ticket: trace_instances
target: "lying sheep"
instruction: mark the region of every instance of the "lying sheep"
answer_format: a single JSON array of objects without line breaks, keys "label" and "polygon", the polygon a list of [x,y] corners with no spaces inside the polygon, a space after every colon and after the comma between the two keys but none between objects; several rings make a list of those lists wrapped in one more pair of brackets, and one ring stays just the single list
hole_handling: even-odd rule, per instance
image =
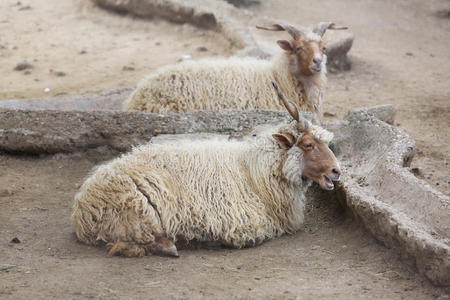
[{"label": "lying sheep", "polygon": [[330,190],[334,188],[333,181],[339,180],[340,172],[337,160],[326,144],[333,138],[331,133],[300,118],[295,105],[284,98],[279,90],[283,102],[295,121],[289,124],[271,125],[238,141],[217,138],[205,140],[179,140],[157,144],[150,143],[136,148],[130,153],[99,167],[85,182],[76,196],[72,217],[78,240],[91,245],[106,243],[110,255],[122,255],[132,257],[153,254],[162,254],[178,256],[176,245],[185,247],[199,242],[216,242],[222,245],[236,247],[252,246],[285,233],[293,233],[300,228],[304,217],[305,193],[312,181],[316,182],[324,189]]},{"label": "lying sheep", "polygon": [[290,25],[275,24],[270,27],[256,27],[260,29],[275,31],[287,31],[293,38],[289,41],[280,39],[277,43],[285,51],[275,56],[269,61],[252,58],[213,58],[196,61],[187,61],[177,65],[172,65],[160,68],[141,81],[134,93],[124,102],[123,109],[128,110],[138,110],[159,113],[164,112],[185,112],[194,110],[245,109],[283,109],[277,98],[276,93],[270,87],[270,82],[275,80],[287,97],[294,100],[300,110],[314,112],[313,123],[320,124],[322,117],[322,95],[326,82],[326,59],[324,43],[322,37],[327,29],[347,29],[343,27],[336,27],[332,22],[321,22],[311,32],[304,32]]}]

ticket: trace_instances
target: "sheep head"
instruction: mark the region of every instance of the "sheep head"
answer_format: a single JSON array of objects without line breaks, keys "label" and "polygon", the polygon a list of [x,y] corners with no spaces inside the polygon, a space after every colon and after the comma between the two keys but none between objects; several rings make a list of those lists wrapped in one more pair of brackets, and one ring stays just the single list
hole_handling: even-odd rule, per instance
[{"label": "sheep head", "polygon": [[321,22],[315,26],[312,31],[306,33],[298,29],[291,25],[279,24],[274,24],[268,27],[256,26],[259,29],[273,31],[287,31],[292,36],[292,40],[280,40],[276,43],[291,56],[293,59],[294,70],[293,71],[295,75],[311,76],[325,70],[326,58],[325,53],[326,49],[322,38],[327,29],[336,30],[340,30],[347,29],[347,27],[339,27],[331,22]]},{"label": "sheep head", "polygon": [[280,128],[279,132],[272,135],[275,140],[282,149],[287,152],[286,159],[282,168],[285,177],[294,181],[298,180],[299,175],[309,179],[319,184],[322,189],[329,190],[334,189],[333,181],[339,181],[341,173],[339,164],[334,154],[328,146],[329,143],[333,137],[332,133],[318,126],[311,125],[310,122],[300,116],[296,107],[283,93],[276,83],[272,83],[277,92],[280,99],[296,122],[284,128]]}]

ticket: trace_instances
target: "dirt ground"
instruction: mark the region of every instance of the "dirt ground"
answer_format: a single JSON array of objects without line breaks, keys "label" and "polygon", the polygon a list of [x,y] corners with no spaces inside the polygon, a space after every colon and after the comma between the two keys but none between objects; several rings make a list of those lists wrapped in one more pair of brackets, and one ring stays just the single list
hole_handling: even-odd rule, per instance
[{"label": "dirt ground", "polygon": [[[37,157],[0,155],[0,298],[11,299],[37,298],[100,299],[136,298],[141,299],[168,297],[173,298],[329,298],[346,299],[354,297],[393,299],[449,298],[449,290],[435,287],[417,273],[410,261],[401,259],[397,253],[380,245],[354,221],[344,216],[334,204],[325,201],[312,205],[304,231],[266,243],[256,248],[240,250],[181,251],[181,259],[150,257],[139,259],[107,258],[104,249],[90,247],[77,243],[70,225],[71,204],[78,187],[91,168],[100,162],[101,153],[90,152],[86,154],[46,156]],[[450,195],[449,163],[450,137],[450,21],[448,17],[449,2],[445,0],[353,1],[293,1],[274,0],[249,8],[256,16],[247,20],[249,27],[257,17],[268,16],[290,23],[305,25],[327,20],[349,26],[357,38],[351,51],[352,71],[329,75],[329,86],[325,99],[325,110],[337,114],[335,118],[341,118],[350,107],[392,103],[398,108],[397,124],[416,139],[418,152],[412,166],[419,169],[419,176],[443,193]],[[160,20],[145,20],[107,12],[94,7],[88,0],[51,1],[47,0],[23,1],[4,0],[0,4],[0,99],[19,98],[32,98],[100,91],[121,86],[133,86],[144,75],[158,66],[176,62],[184,55],[191,55],[194,59],[214,55],[230,56],[234,51],[220,35],[187,25],[176,25]],[[253,31],[259,39],[269,41],[284,38],[276,34]],[[17,63],[24,60],[30,62],[34,68],[20,71],[13,70]],[[64,71],[66,76],[57,76],[55,71]],[[21,243],[10,243],[15,236]]]}]

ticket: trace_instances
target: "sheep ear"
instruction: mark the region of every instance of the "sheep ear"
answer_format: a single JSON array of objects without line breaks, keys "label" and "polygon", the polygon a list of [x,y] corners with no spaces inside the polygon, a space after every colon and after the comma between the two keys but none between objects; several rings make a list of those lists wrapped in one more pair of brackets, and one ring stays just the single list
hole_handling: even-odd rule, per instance
[{"label": "sheep ear", "polygon": [[293,48],[289,41],[283,40],[278,40],[277,43],[280,47],[282,49],[291,53],[294,52]]},{"label": "sheep ear", "polygon": [[285,134],[274,134],[272,135],[275,140],[276,140],[281,148],[287,150],[291,148],[294,145],[295,141],[295,137],[288,133],[283,133]]}]

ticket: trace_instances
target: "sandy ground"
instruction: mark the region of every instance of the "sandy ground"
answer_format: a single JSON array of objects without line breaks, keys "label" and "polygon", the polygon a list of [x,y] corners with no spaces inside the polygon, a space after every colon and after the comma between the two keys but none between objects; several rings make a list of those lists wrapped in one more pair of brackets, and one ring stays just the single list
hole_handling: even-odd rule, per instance
[{"label": "sandy ground", "polygon": [[[107,299],[130,298],[159,298],[164,295],[174,298],[338,298],[362,297],[388,299],[449,297],[449,291],[431,286],[425,278],[417,274],[410,262],[401,260],[397,253],[381,246],[353,221],[341,214],[332,203],[325,202],[310,213],[304,231],[266,243],[257,248],[240,250],[183,251],[180,259],[149,257],[142,259],[107,258],[104,249],[93,248],[77,243],[69,223],[72,199],[79,185],[92,167],[99,163],[101,154],[89,153],[69,156],[36,157],[0,155],[0,298],[11,299],[38,298],[94,298]],[[419,176],[449,196],[450,110],[450,20],[439,16],[438,12],[450,8],[447,0],[356,1],[352,0],[315,2],[310,0],[294,1],[273,0],[249,9],[257,16],[267,16],[296,24],[311,24],[328,19],[349,26],[357,37],[351,53],[353,65],[352,71],[330,75],[325,107],[340,119],[350,107],[392,103],[398,108],[397,123],[416,139],[418,152],[412,167],[419,168]],[[114,87],[135,85],[141,77],[158,66],[176,62],[186,53],[195,58],[216,55],[230,56],[234,51],[218,34],[203,31],[188,25],[174,25],[161,20],[144,20],[111,13],[93,7],[88,0],[51,1],[47,0],[23,1],[2,0],[0,6],[0,98],[32,98],[100,91]],[[286,37],[254,31],[258,38],[271,42]],[[16,63],[25,59],[33,65],[32,69],[13,71]],[[58,76],[49,69],[66,72],[66,76]],[[22,243],[16,244],[9,242],[16,236]]]}]

